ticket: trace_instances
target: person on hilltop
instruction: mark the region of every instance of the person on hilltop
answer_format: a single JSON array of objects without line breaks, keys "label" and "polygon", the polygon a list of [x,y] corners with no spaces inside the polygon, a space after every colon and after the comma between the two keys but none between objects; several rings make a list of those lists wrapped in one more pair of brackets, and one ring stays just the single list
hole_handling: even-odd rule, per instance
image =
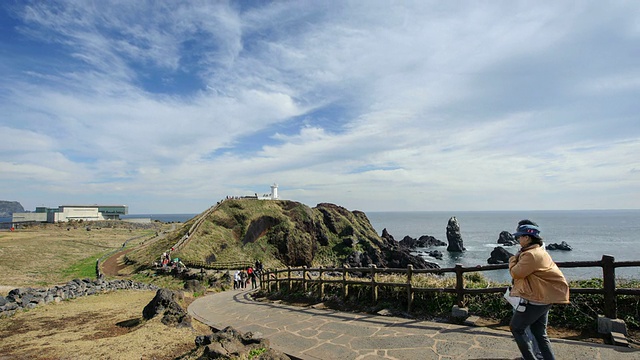
[{"label": "person on hilltop", "polygon": [[525,360],[536,360],[531,343],[526,340],[525,329],[530,326],[532,335],[536,340],[543,358],[547,360],[556,360],[547,334],[548,315],[551,304],[569,304],[569,286],[563,274],[543,247],[543,240],[540,234],[541,230],[537,225],[524,224],[519,226],[513,236],[520,242],[521,250],[509,259],[509,270],[513,280],[512,296],[520,297],[520,302],[511,320],[510,328],[520,352]]}]

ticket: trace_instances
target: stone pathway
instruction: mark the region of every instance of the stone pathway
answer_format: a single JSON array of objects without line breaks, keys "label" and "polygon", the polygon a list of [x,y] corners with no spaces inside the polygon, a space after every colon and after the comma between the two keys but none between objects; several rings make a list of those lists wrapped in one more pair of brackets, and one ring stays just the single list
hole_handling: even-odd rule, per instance
[{"label": "stone pathway", "polygon": [[[272,347],[298,359],[348,360],[403,359],[455,360],[462,359],[517,359],[520,355],[510,333],[481,327],[472,327],[375,315],[339,312],[330,310],[297,307],[274,303],[254,301],[249,295],[250,291],[226,291],[196,299],[188,308],[189,313],[196,319],[216,329],[222,329],[229,325],[242,332],[251,331],[269,339]],[[640,351],[625,348],[552,338],[552,345],[557,359],[595,360],[640,359]]]}]

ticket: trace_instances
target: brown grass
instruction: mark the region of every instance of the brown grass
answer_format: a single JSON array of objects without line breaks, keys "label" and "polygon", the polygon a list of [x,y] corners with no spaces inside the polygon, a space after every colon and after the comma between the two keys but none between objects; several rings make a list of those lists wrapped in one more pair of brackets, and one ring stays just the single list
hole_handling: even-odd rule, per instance
[{"label": "brown grass", "polygon": [[194,321],[194,329],[179,329],[163,325],[157,317],[147,322],[142,320],[142,308],[151,301],[156,292],[151,291],[117,291],[43,306],[27,311],[18,313],[10,318],[0,320],[0,358],[23,359],[172,359],[192,349],[196,335],[208,332],[208,327]]},{"label": "brown grass", "polygon": [[26,229],[21,229],[13,232],[5,231],[0,232],[0,286],[18,287],[23,286],[44,286],[63,283],[73,279],[74,275],[64,271],[71,266],[81,261],[93,263],[103,255],[121,247],[124,242],[135,237],[143,236],[135,240],[131,244],[139,243],[154,236],[157,230],[151,229],[137,228],[125,223],[119,227],[94,229],[87,231],[86,226],[73,226],[49,224]]},{"label": "brown grass", "polygon": [[[19,312],[12,317],[0,319],[0,359],[172,359],[193,349],[195,336],[210,333],[208,327],[193,320],[194,329],[179,329],[163,325],[157,318],[145,322],[141,320],[143,309],[155,295],[155,291],[117,291],[109,293],[86,297],[40,306],[32,310]],[[78,276],[67,270],[77,264],[95,267],[95,259],[120,247],[125,241],[142,235],[130,245],[154,242],[156,230],[161,233],[172,226],[163,223],[160,229],[144,229],[124,224],[114,228],[103,227],[86,232],[86,226],[70,227],[50,224],[11,232],[6,231],[0,232],[0,295],[6,295],[9,290],[18,287],[48,287],[54,284],[65,283]],[[186,293],[184,308],[193,298]]]}]

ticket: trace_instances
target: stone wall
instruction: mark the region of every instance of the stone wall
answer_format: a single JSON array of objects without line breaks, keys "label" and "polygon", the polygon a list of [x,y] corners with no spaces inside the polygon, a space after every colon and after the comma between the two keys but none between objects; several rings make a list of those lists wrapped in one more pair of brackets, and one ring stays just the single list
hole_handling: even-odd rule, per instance
[{"label": "stone wall", "polygon": [[100,279],[99,280],[83,279],[74,279],[66,284],[52,287],[53,288],[17,288],[10,291],[6,297],[0,296],[0,317],[8,317],[13,315],[17,311],[35,308],[36,306],[84,296],[98,294],[121,289],[134,290],[158,290],[157,286],[125,280],[114,280],[108,281]]}]

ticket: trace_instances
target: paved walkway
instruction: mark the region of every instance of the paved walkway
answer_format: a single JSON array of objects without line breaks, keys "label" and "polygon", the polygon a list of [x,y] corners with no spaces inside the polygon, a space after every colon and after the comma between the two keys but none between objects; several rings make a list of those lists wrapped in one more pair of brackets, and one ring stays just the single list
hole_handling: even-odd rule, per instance
[{"label": "paved walkway", "polygon": [[[250,291],[237,291],[233,290],[209,295],[195,300],[188,308],[189,313],[198,320],[216,329],[222,329],[229,325],[242,332],[250,331],[270,340],[272,347],[295,358],[308,359],[372,360],[377,359],[428,359],[447,360],[452,359],[516,359],[520,355],[510,333],[483,327],[472,327],[375,315],[349,313],[305,307],[297,307],[274,303],[254,301],[249,295]],[[557,359],[595,360],[640,359],[640,351],[625,348],[552,338],[552,345]]]}]

